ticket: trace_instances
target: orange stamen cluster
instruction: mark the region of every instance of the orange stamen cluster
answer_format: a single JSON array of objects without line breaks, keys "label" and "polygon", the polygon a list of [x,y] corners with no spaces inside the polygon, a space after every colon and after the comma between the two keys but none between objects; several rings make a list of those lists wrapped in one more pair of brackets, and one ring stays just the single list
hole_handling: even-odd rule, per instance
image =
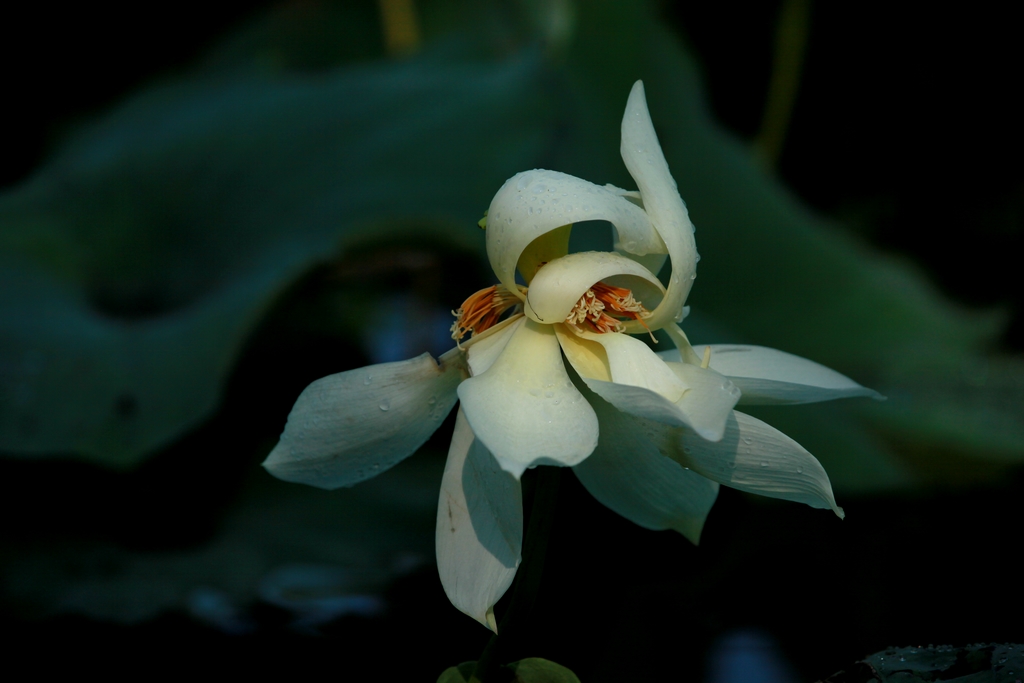
[{"label": "orange stamen cluster", "polygon": [[478,291],[466,299],[457,311],[451,311],[456,319],[451,328],[452,338],[458,343],[468,333],[476,335],[495,325],[506,311],[520,304],[520,299],[502,285],[495,285]]},{"label": "orange stamen cluster", "polygon": [[567,317],[565,322],[578,329],[581,324],[597,333],[619,332],[623,330],[622,319],[635,320],[646,326],[642,320],[651,314],[640,302],[636,301],[631,290],[598,282],[591,287],[579,300]]}]

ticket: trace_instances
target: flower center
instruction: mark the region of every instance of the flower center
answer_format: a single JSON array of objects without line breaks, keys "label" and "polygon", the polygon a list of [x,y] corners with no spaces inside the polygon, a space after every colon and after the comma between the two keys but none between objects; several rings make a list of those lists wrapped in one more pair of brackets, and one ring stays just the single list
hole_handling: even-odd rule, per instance
[{"label": "flower center", "polygon": [[636,320],[646,327],[642,319],[652,315],[641,303],[636,300],[630,290],[598,282],[587,290],[567,316],[566,323],[579,330],[581,324],[592,331],[600,333],[621,332],[623,328],[621,319]]},{"label": "flower center", "polygon": [[456,319],[451,328],[452,337],[458,344],[467,333],[474,335],[481,333],[497,323],[505,312],[521,304],[519,298],[502,285],[494,285],[476,292],[466,299],[458,309],[452,312]]}]

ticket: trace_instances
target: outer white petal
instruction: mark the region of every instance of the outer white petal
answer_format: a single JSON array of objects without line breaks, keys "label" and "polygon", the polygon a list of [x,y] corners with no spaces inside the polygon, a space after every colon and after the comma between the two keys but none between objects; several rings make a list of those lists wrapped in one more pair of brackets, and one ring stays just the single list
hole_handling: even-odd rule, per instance
[{"label": "outer white petal", "polygon": [[552,324],[564,322],[581,297],[596,283],[611,278],[611,284],[617,284],[632,289],[636,299],[653,307],[661,300],[665,290],[658,279],[640,263],[614,252],[578,252],[556,259],[538,270],[530,285],[524,311],[528,317],[542,323]]},{"label": "outer white petal", "polygon": [[674,321],[679,315],[696,275],[696,249],[692,224],[664,157],[650,118],[641,81],[636,81],[628,99],[621,127],[621,155],[626,166],[638,186],[646,212],[665,244],[671,261],[672,273],[666,296],[647,322],[651,329],[657,329]]},{"label": "outer white petal", "polygon": [[436,524],[436,552],[438,569],[444,590],[454,606],[496,632],[493,607],[511,584],[521,560],[523,525],[521,490],[519,481],[499,468],[494,458],[474,436],[461,408],[458,413],[441,487]]},{"label": "outer white petal", "polygon": [[593,454],[573,469],[578,478],[596,499],[609,508],[644,528],[656,530],[674,528],[694,543],[698,543],[705,520],[717,496],[718,484],[682,466],[661,454],[652,442],[643,435],[636,422],[600,399],[588,397],[597,413],[600,425],[600,435],[598,445]]},{"label": "outer white petal", "polygon": [[643,209],[608,189],[566,174],[548,170],[533,170],[520,173],[508,180],[494,197],[488,210],[486,240],[489,261],[499,281],[511,291],[518,292],[515,281],[515,272],[520,255],[534,239],[561,226],[589,220],[607,220],[617,227],[622,243],[638,254],[665,253],[665,246]]},{"label": "outer white petal", "polygon": [[477,338],[471,339],[472,344],[467,344],[467,359],[472,375],[479,375],[486,371],[501,354],[515,330],[522,324],[524,317],[510,319],[486,331]]},{"label": "outer white petal", "polygon": [[427,353],[409,360],[375,365],[328,376],[311,383],[298,397],[278,443],[262,465],[278,479],[330,489],[349,486],[378,475],[410,455],[429,438],[449,413],[457,398],[456,387],[467,373],[462,354],[448,352],[439,364]]},{"label": "outer white petal", "polygon": [[[730,378],[741,390],[743,394],[739,404],[794,404],[818,402],[849,397],[871,397],[877,399],[883,398],[878,392],[860,385],[844,375],[810,360],[781,351],[759,346],[717,344],[711,346],[710,367]],[[698,345],[696,349],[699,353],[703,346]]]},{"label": "outer white petal", "polygon": [[663,452],[687,467],[717,482],[744,491],[804,503],[816,508],[831,509],[841,518],[845,515],[836,504],[828,476],[818,460],[786,435],[761,421],[734,410],[727,424],[725,436],[719,442],[709,442],[685,430],[669,429],[651,422],[644,422],[645,432]]},{"label": "outer white petal", "polygon": [[[571,331],[566,325],[556,325],[555,330],[566,356],[580,375],[587,379],[596,379],[645,388],[659,394],[672,403],[677,403],[690,386],[664,361],[642,341],[624,334],[612,333],[601,334]],[[599,357],[605,368],[592,369],[589,363],[579,361],[582,354]]]},{"label": "outer white petal", "polygon": [[569,379],[563,364],[559,345],[552,327],[526,319],[515,331],[497,360],[483,374],[472,377],[459,385],[458,392],[466,416],[476,435],[494,455],[503,468],[518,478],[527,467],[533,464],[574,465],[590,455],[597,443],[598,425],[594,411]]}]

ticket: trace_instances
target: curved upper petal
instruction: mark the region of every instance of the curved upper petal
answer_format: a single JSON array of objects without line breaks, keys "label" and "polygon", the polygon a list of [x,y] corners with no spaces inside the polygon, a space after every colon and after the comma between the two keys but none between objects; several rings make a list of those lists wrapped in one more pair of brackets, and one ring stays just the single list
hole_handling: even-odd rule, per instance
[{"label": "curved upper petal", "polygon": [[[645,322],[654,330],[677,320],[696,275],[696,248],[692,224],[663,154],[648,112],[642,81],[637,81],[631,90],[622,122],[620,151],[624,162],[639,189],[646,214],[665,244],[671,263],[671,276],[665,297]],[[635,332],[634,326],[628,326],[626,331]],[[632,251],[623,239],[623,248]]]},{"label": "curved upper petal", "polygon": [[666,247],[644,210],[608,189],[563,173],[538,169],[520,173],[509,179],[499,190],[493,199],[488,210],[486,236],[487,253],[491,266],[500,282],[512,292],[519,292],[515,280],[515,272],[521,254],[533,240],[560,227],[582,221],[605,220],[616,226],[622,243],[638,254],[666,252]]},{"label": "curved upper petal", "polygon": [[818,460],[788,436],[761,421],[734,410],[727,424],[724,437],[719,442],[710,442],[682,429],[672,429],[648,420],[642,423],[644,431],[663,453],[689,468],[719,483],[748,492],[807,504],[815,508],[832,509],[841,519],[845,514],[836,503],[828,476]]},{"label": "curved upper petal", "polygon": [[661,300],[665,290],[659,280],[640,263],[614,252],[576,252],[554,260],[538,270],[531,283],[524,308],[525,314],[532,319],[547,324],[563,323],[581,297],[597,282],[611,278],[616,278],[616,284],[629,285],[636,299],[641,302],[651,302],[651,307]]},{"label": "curved upper petal", "polygon": [[457,398],[456,389],[466,372],[461,353],[442,356],[441,364],[426,353],[413,359],[370,366],[324,377],[310,384],[296,400],[278,444],[262,464],[276,478],[328,489],[350,486],[379,474],[409,456],[427,440],[449,413]]},{"label": "curved upper petal", "polygon": [[446,594],[456,608],[497,632],[493,608],[511,584],[521,560],[523,529],[521,490],[519,481],[500,468],[494,458],[474,436],[461,408],[458,414],[441,486],[436,523],[436,555],[439,574]]},{"label": "curved upper petal", "polygon": [[569,379],[563,364],[559,343],[551,326],[525,319],[512,335],[500,355],[486,371],[463,382],[458,389],[463,409],[474,433],[493,454],[503,468],[518,478],[528,466],[535,464],[575,465],[591,454],[597,442],[598,426],[595,412]]},{"label": "curved upper petal", "polygon": [[829,368],[804,358],[778,350],[759,346],[728,344],[711,345],[710,367],[730,378],[742,391],[741,404],[795,404],[817,402],[849,397],[869,397],[877,399],[883,398],[878,392],[860,385],[844,375]]},{"label": "curved upper petal", "polygon": [[592,455],[573,468],[574,473],[593,496],[604,505],[642,527],[655,530],[674,529],[696,544],[699,539],[705,520],[717,496],[718,484],[684,467],[661,454],[652,442],[645,437],[636,422],[597,397],[587,396],[597,414],[600,426],[598,445]]}]

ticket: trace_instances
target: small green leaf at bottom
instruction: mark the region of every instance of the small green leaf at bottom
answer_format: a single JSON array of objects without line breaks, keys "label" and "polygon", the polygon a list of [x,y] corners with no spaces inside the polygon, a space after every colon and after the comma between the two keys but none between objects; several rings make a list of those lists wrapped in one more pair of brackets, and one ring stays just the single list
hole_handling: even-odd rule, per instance
[{"label": "small green leaf at bottom", "polygon": [[476,661],[468,661],[447,669],[438,678],[437,683],[467,683],[470,679],[476,667]]},{"label": "small green leaf at bottom", "polygon": [[514,683],[580,683],[579,678],[569,669],[556,663],[540,658],[528,658],[507,665],[515,674]]}]

